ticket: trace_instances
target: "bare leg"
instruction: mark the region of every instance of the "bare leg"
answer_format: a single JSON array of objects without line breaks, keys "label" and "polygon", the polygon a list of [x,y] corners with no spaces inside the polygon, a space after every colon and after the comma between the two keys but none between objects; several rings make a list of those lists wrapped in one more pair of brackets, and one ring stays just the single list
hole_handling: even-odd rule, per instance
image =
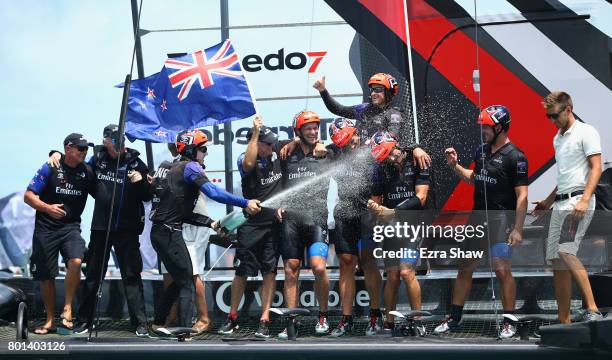
[{"label": "bare leg", "polygon": [[553,260],[554,287],[555,297],[557,301],[558,309],[558,318],[561,323],[571,323],[570,314],[570,305],[572,288],[571,287],[571,272],[565,267],[565,263],[560,259]]},{"label": "bare leg", "polygon": [[472,282],[472,276],[475,269],[477,265],[477,261],[473,260],[466,260],[461,263],[455,283],[453,289],[452,304],[462,306],[464,305],[465,301],[471,290]]},{"label": "bare leg", "polygon": [[40,282],[41,291],[46,314],[46,318],[45,323],[41,326],[48,329],[53,326],[54,318],[54,312],[56,292],[55,285],[55,278],[50,280],[44,280]]},{"label": "bare leg", "polygon": [[230,312],[237,312],[242,298],[244,294],[246,286],[246,281],[247,283],[246,277],[242,276],[235,275],[231,287],[231,297]]},{"label": "bare leg", "polygon": [[72,323],[72,306],[74,295],[78,286],[80,282],[81,264],[81,259],[77,258],[73,258],[68,261],[67,266],[67,273],[65,279],[65,302],[63,310],[63,314],[65,318],[68,322]]},{"label": "bare leg", "polygon": [[284,289],[285,303],[288,308],[293,308],[297,307],[298,301],[298,292],[297,285],[299,278],[299,274],[301,263],[300,259],[290,259],[285,261],[284,268],[285,274]]},{"label": "bare leg", "polygon": [[364,272],[365,283],[370,299],[370,308],[375,309],[380,309],[381,305],[381,298],[380,294],[382,285],[382,277],[377,265],[376,260],[372,256],[372,251],[368,249],[362,249],[360,256],[361,266]]},{"label": "bare leg", "polygon": [[411,307],[411,310],[420,310],[422,305],[421,304],[421,288],[417,278],[416,277],[416,272],[413,266],[406,264],[401,264],[400,269],[400,277],[404,280],[407,292]]},{"label": "bare leg", "polygon": [[516,301],[516,284],[511,272],[511,262],[509,259],[493,258],[492,260],[495,271],[497,277],[500,281],[501,285],[502,299],[502,305],[504,310],[514,310]]},{"label": "bare leg", "polygon": [[311,268],[315,277],[315,290],[319,306],[320,311],[324,312],[328,310],[329,292],[329,280],[326,269],[326,258],[317,256],[312,256],[314,257],[310,257]]},{"label": "bare leg", "polygon": [[357,264],[357,257],[350,254],[339,254],[340,266],[340,272],[339,287],[341,299],[343,315],[353,315],[353,303],[355,296],[356,287],[355,282],[355,268]]},{"label": "bare leg", "polygon": [[263,283],[261,289],[262,308],[262,312],[260,320],[269,321],[269,311],[273,299],[274,293],[276,286],[275,273],[267,273],[263,275]]},{"label": "bare leg", "polygon": [[395,310],[397,302],[398,290],[400,282],[400,273],[398,267],[392,268],[387,268],[387,280],[384,287],[384,297],[386,312],[386,321],[391,323],[394,321],[394,317],[388,313],[393,310]]},{"label": "bare leg", "polygon": [[587,309],[593,311],[598,311],[588,277],[588,273],[581,262],[576,256],[570,254],[559,252],[560,257],[567,267],[578,287],[581,292],[584,301]]},{"label": "bare leg", "polygon": [[195,303],[198,315],[198,319],[193,326],[194,328],[199,330],[206,329],[210,326],[210,319],[208,314],[208,310],[206,300],[205,285],[203,281],[200,277],[200,275],[194,275],[195,295]]}]

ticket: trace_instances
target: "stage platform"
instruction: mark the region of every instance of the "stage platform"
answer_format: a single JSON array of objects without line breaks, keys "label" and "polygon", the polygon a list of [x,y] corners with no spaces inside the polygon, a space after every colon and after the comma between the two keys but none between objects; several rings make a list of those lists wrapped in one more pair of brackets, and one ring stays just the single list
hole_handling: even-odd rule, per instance
[{"label": "stage platform", "polygon": [[[98,336],[89,341],[87,335],[30,335],[30,342],[63,343],[65,347],[63,351],[7,351],[8,342],[15,339],[15,325],[0,326],[0,354],[6,354],[13,358],[26,358],[49,359],[57,358],[86,359],[189,359],[203,358],[210,359],[311,359],[366,358],[405,359],[412,356],[439,356],[463,359],[552,359],[566,358],[579,359],[610,358],[612,354],[600,351],[563,349],[539,346],[533,332],[539,325],[554,323],[553,319],[536,322],[530,329],[530,338],[527,342],[517,339],[501,341],[496,339],[496,322],[494,316],[466,315],[465,325],[461,332],[440,336],[429,334],[438,323],[439,319],[426,321],[428,337],[392,337],[390,333],[369,337],[363,336],[368,318],[362,317],[356,319],[353,335],[341,338],[321,337],[312,336],[316,317],[303,318],[298,329],[300,335],[295,342],[283,341],[274,339],[262,340],[254,339],[255,323],[243,323],[240,330],[228,337],[216,334],[219,324],[209,332],[196,337],[187,342],[136,337],[127,321],[101,320]],[[274,336],[282,330],[284,322],[282,318],[272,322],[271,331]],[[330,317],[330,322],[335,325],[340,317]]]},{"label": "stage platform", "polygon": [[[281,341],[276,339],[260,340],[254,338],[260,310],[257,289],[261,282],[260,278],[251,278],[248,284],[245,299],[240,311],[240,330],[230,336],[223,336],[215,333],[227,316],[231,279],[230,274],[216,274],[206,279],[209,313],[214,323],[210,332],[195,337],[187,342],[136,337],[125,306],[120,279],[112,276],[104,280],[101,308],[101,321],[97,335],[89,343],[86,335],[66,335],[52,334],[43,336],[30,333],[29,344],[64,344],[64,351],[43,352],[26,350],[8,352],[9,342],[16,340],[15,324],[0,323],[0,354],[3,359],[24,358],[51,359],[55,358],[94,359],[208,359],[281,359],[376,358],[371,360],[405,359],[409,356],[421,355],[471,359],[555,359],[566,358],[579,359],[612,358],[612,354],[599,351],[563,349],[539,346],[535,332],[539,326],[556,323],[556,304],[554,300],[551,273],[515,271],[514,275],[517,281],[517,311],[523,314],[537,314],[541,319],[530,324],[528,341],[513,339],[500,342],[497,337],[502,312],[500,300],[493,301],[491,297],[493,287],[499,295],[498,282],[491,282],[489,271],[475,272],[473,289],[465,307],[464,325],[461,331],[441,336],[430,334],[448,312],[452,283],[457,271],[437,270],[418,277],[423,289],[423,308],[434,315],[424,321],[428,335],[422,338],[406,337],[394,337],[389,333],[371,337],[364,336],[368,322],[369,300],[359,294],[365,291],[360,277],[357,282],[357,292],[354,309],[356,316],[353,334],[342,338],[314,337],[314,329],[318,307],[311,303],[312,274],[307,271],[302,272],[300,305],[309,309],[312,316],[302,317],[298,328],[299,336],[296,342]],[[27,278],[14,277],[0,280],[8,285],[20,288],[26,293],[31,307],[29,329],[40,325],[43,314],[38,284]],[[147,313],[152,317],[156,299],[161,287],[160,277],[155,275],[143,276]],[[341,311],[334,295],[330,295],[329,323],[332,330],[340,319]],[[274,337],[285,328],[285,318],[273,316],[270,330]],[[282,305],[282,272],[278,277],[274,307]],[[399,311],[409,309],[403,284],[400,288]],[[572,305],[573,314],[577,317],[582,305],[575,290]],[[56,282],[58,293],[58,315],[62,301],[63,278],[59,277]],[[331,292],[337,292],[337,274],[330,272]]]}]

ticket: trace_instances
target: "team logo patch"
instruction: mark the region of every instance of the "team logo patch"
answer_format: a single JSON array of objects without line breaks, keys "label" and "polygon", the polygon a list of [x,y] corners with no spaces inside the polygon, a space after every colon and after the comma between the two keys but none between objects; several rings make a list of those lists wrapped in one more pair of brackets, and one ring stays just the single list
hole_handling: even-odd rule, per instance
[{"label": "team logo patch", "polygon": [[518,161],[517,164],[517,173],[520,174],[526,174],[527,172],[527,162],[525,161]]}]

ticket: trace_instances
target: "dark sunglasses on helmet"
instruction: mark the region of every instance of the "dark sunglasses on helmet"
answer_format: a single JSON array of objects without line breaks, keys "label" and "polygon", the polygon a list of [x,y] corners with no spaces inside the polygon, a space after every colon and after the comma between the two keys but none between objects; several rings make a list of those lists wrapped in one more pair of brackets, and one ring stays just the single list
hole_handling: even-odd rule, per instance
[{"label": "dark sunglasses on helmet", "polygon": [[386,88],[382,87],[377,86],[375,87],[370,87],[370,92],[373,93],[383,93],[385,89]]},{"label": "dark sunglasses on helmet", "polygon": [[200,151],[204,153],[207,153],[207,147],[205,146],[199,146],[197,149],[197,151]]},{"label": "dark sunglasses on helmet", "polygon": [[559,115],[565,111],[566,107],[565,107],[558,112],[556,113],[547,113],[546,115],[549,119],[554,120],[556,120],[559,116]]}]

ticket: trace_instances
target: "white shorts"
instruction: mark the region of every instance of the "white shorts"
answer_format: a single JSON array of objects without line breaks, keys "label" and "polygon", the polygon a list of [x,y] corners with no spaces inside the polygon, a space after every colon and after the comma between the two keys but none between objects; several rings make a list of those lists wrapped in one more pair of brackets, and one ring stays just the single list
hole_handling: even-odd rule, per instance
[{"label": "white shorts", "polygon": [[[191,259],[193,271],[193,275],[199,275],[204,273],[205,263],[205,254],[209,238],[213,230],[207,227],[191,225],[192,224],[183,224],[182,234]],[[161,273],[164,274],[168,273],[162,261],[161,266]]]},{"label": "white shorts", "polygon": [[559,259],[559,252],[570,254],[576,256],[581,242],[589,226],[593,216],[596,203],[595,195],[589,201],[588,208],[584,217],[578,224],[573,241],[561,241],[561,230],[565,219],[571,212],[582,196],[577,196],[561,201],[556,201],[553,205],[548,235],[546,245],[546,260],[550,262],[552,260]]}]

